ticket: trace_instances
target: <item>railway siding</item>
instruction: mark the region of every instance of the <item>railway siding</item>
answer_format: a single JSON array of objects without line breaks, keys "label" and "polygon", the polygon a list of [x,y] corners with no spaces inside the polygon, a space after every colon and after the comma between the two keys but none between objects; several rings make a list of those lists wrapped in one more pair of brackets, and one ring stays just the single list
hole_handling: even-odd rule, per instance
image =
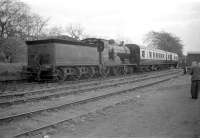
[{"label": "railway siding", "polygon": [[[88,109],[79,113],[72,110],[77,106],[81,106],[85,104],[88,104],[92,102],[97,102],[100,100],[104,100],[108,98],[112,98],[114,96],[119,96],[125,93],[134,91],[135,89],[142,88],[148,86],[150,86],[157,83],[168,80],[180,74],[178,73],[172,75],[164,76],[158,78],[154,78],[150,80],[144,80],[141,82],[121,84],[115,85],[114,87],[96,90],[91,93],[88,92],[80,94],[75,98],[71,97],[68,100],[62,97],[60,101],[58,102],[56,106],[55,107],[56,102],[55,101],[50,104],[48,102],[48,107],[44,108],[44,107],[39,110],[38,109],[40,108],[35,109],[36,112],[34,112],[34,108],[29,108],[30,111],[27,115],[25,112],[20,114],[23,118],[14,120],[15,116],[20,116],[19,114],[12,112],[4,112],[4,114],[1,113],[1,122],[7,120],[12,120],[13,118],[14,122],[12,121],[7,124],[9,125],[1,124],[4,129],[8,128],[10,123],[12,124],[12,127],[16,126],[16,129],[12,129],[12,133],[8,136],[19,135],[19,137],[21,133],[27,134],[31,132],[33,132],[50,127],[51,127],[57,124],[61,123],[78,116],[92,112],[93,112],[97,110],[97,106],[94,110],[92,108],[92,111]],[[17,127],[20,123],[24,125],[20,129]],[[115,104],[111,102],[112,100],[110,100],[110,104]],[[127,98],[126,98],[122,100],[128,99],[128,96]],[[49,121],[53,119],[53,122]],[[26,114],[27,117],[23,116]],[[27,118],[28,116],[28,120],[23,117]],[[114,100],[116,103],[117,101]],[[76,105],[75,107],[73,106]],[[14,116],[12,115],[15,114]],[[31,126],[29,125],[32,124]]]},{"label": "railway siding", "polygon": [[[5,98],[11,98],[17,97],[21,98],[22,96],[26,96],[24,97],[35,95],[37,94],[48,93],[46,92],[51,93],[64,90],[80,88],[88,86],[96,85],[100,85],[105,83],[112,82],[116,83],[116,81],[124,81],[131,80],[136,81],[141,79],[146,79],[151,78],[151,75],[156,75],[154,73],[147,75],[148,74],[140,75],[132,75],[128,77],[127,76],[122,78],[118,78],[105,80],[97,80],[90,82],[84,82],[79,84],[75,84],[69,85],[68,83],[67,87],[64,83],[62,86],[55,87],[53,86],[50,88],[44,88],[32,91],[16,92],[9,93],[5,93],[0,95],[0,100],[3,101],[4,99],[7,100],[9,100]],[[160,72],[161,73],[164,75],[163,72]],[[164,73],[168,73],[168,72],[164,72]],[[175,72],[177,72],[176,69]],[[174,73],[172,72],[170,72],[170,73]],[[159,72],[158,73],[155,73],[158,74]]]},{"label": "railway siding", "polygon": [[[81,94],[81,93],[93,90],[102,89],[112,87],[118,85],[122,85],[128,83],[126,82],[131,83],[132,83],[145,80],[148,79],[152,79],[152,76],[147,77],[141,78],[136,80],[136,79],[129,81],[123,81],[118,83],[114,82],[107,84],[101,84],[97,86],[87,86],[83,88],[79,88],[78,90],[62,90],[58,92],[54,93],[42,93],[44,94],[29,97],[25,96],[24,98],[11,100],[7,101],[0,100],[3,102],[0,102],[0,106],[14,105],[23,103],[28,102],[34,102],[34,101],[50,99],[51,100],[50,98],[58,98],[64,96],[71,96],[69,95],[73,96],[75,94]],[[159,75],[162,76],[164,75]],[[170,73],[169,75],[171,75]]]},{"label": "railway siding", "polygon": [[15,82],[4,84],[6,86],[4,86],[6,90],[0,92],[0,95],[7,97],[17,96],[22,96],[28,93],[32,94],[43,91],[47,91],[54,90],[58,88],[61,88],[61,90],[64,86],[65,88],[72,87],[79,87],[80,85],[84,85],[88,84],[95,83],[99,84],[99,82],[103,82],[119,80],[120,77],[120,80],[129,79],[135,77],[136,77],[139,75],[142,77],[148,76],[150,74],[155,74],[164,72],[168,72],[166,70],[162,71],[151,72],[147,72],[132,74],[130,76],[130,74],[122,76],[111,76],[107,78],[96,78],[90,79],[84,80],[86,79],[75,81],[65,81],[61,83],[46,82],[46,83],[33,82],[27,83],[29,82]]}]

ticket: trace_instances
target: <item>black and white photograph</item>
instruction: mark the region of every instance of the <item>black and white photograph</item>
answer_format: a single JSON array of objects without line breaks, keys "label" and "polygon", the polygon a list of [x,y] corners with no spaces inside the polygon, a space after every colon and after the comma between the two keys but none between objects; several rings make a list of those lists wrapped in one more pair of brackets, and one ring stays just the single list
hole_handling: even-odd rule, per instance
[{"label": "black and white photograph", "polygon": [[200,0],[0,0],[0,138],[200,138]]}]

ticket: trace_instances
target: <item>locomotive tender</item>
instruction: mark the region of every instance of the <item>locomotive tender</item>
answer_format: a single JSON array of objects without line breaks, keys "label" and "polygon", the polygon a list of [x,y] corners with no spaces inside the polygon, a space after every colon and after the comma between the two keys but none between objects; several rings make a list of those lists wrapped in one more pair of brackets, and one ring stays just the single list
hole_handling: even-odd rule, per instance
[{"label": "locomotive tender", "polygon": [[156,49],[151,49],[144,47],[139,46],[135,44],[129,44],[121,46],[115,44],[103,39],[89,38],[81,41],[77,41],[57,39],[47,39],[43,40],[27,41],[28,49],[28,62],[27,71],[29,72],[29,76],[33,79],[41,80],[42,79],[53,79],[58,80],[75,79],[79,79],[82,77],[91,78],[95,76],[101,76],[130,74],[137,70],[157,70],[163,68],[172,67],[170,66],[176,67],[178,63],[178,55],[174,53],[164,51]]}]

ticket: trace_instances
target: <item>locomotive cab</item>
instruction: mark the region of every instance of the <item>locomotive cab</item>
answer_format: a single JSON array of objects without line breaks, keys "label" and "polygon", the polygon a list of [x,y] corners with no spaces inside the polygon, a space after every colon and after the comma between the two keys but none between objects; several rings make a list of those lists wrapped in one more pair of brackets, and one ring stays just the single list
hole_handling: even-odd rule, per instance
[{"label": "locomotive cab", "polygon": [[129,59],[132,64],[135,64],[139,65],[140,61],[140,47],[138,45],[134,44],[126,44],[126,47],[129,48],[130,52]]}]

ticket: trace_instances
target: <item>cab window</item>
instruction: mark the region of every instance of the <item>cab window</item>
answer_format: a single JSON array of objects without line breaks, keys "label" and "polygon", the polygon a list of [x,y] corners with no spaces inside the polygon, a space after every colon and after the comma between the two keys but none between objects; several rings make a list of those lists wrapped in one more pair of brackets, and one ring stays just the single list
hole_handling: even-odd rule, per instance
[{"label": "cab window", "polygon": [[156,58],[158,58],[158,53],[156,53]]},{"label": "cab window", "polygon": [[149,52],[149,57],[152,58],[152,52]]}]

